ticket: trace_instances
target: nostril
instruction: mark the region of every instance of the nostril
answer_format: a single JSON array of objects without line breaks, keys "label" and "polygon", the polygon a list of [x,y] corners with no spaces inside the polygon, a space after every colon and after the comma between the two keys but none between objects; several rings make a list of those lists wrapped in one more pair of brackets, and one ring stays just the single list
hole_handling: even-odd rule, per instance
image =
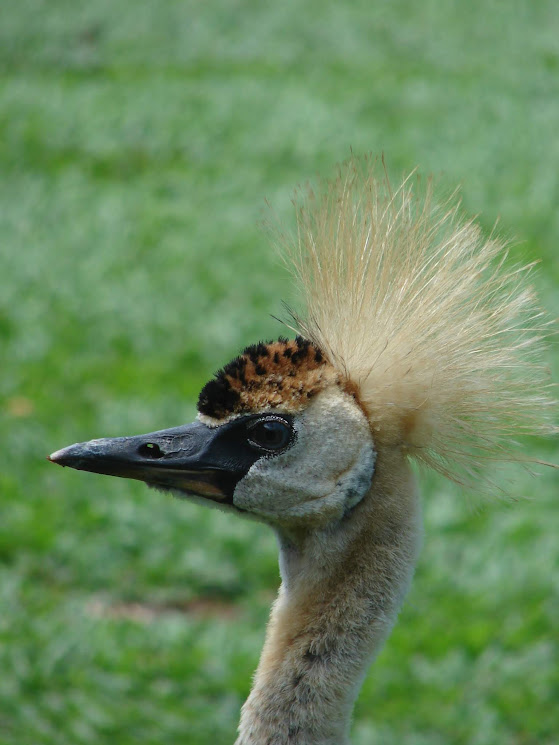
[{"label": "nostril", "polygon": [[138,449],[138,454],[143,457],[153,459],[161,458],[164,454],[160,448],[156,443],[146,443],[141,445]]}]

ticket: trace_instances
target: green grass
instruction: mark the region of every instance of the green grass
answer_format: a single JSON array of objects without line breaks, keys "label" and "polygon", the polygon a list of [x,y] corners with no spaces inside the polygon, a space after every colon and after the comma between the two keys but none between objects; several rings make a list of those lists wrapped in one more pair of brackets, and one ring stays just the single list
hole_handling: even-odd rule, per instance
[{"label": "green grass", "polygon": [[[138,484],[53,468],[44,454],[76,440],[153,430],[192,419],[198,390],[212,372],[246,343],[279,335],[280,299],[292,300],[287,278],[257,226],[267,197],[280,217],[289,219],[291,189],[317,174],[327,175],[351,150],[383,152],[394,175],[415,166],[438,175],[443,192],[461,182],[465,208],[516,241],[515,256],[543,259],[538,286],[550,312],[559,310],[559,137],[559,7],[556,2],[376,2],[177,2],[25,0],[0,6],[0,375],[2,458],[0,473],[0,745],[75,745],[172,743],[225,745],[233,742],[239,708],[248,691],[278,579],[274,541],[268,529],[166,498]],[[559,516],[557,475],[549,471],[536,480],[523,473],[511,475],[510,493],[535,499],[476,506],[440,478],[424,476],[426,541],[412,590],[394,633],[367,679],[355,711],[355,745],[551,745],[559,740]],[[556,458],[555,445],[526,444],[544,457]],[[549,358],[558,371],[557,347]]]}]

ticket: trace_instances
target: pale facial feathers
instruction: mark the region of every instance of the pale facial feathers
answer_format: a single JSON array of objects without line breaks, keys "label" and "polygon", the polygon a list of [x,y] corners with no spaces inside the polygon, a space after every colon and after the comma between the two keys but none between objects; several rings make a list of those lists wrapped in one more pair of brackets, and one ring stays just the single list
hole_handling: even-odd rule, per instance
[{"label": "pale facial feathers", "polygon": [[284,530],[295,529],[315,530],[342,519],[369,491],[373,477],[376,455],[368,423],[362,411],[351,396],[341,390],[336,384],[317,395],[304,411],[294,417],[295,440],[292,446],[282,454],[258,460],[236,486],[233,499],[233,505],[256,517]]}]

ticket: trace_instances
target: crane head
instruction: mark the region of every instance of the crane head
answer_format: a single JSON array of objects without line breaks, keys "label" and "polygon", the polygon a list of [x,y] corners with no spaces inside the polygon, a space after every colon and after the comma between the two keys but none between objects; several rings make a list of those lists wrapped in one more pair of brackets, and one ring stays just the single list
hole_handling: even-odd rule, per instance
[{"label": "crane head", "polygon": [[248,347],[243,354],[228,364],[201,390],[198,420],[190,424],[136,436],[97,439],[63,448],[49,456],[51,462],[81,470],[144,481],[149,485],[186,498],[249,516],[278,528],[297,529],[321,528],[338,521],[357,505],[369,490],[374,472],[376,455],[367,418],[352,394],[346,390],[340,375],[317,348],[301,337]]}]

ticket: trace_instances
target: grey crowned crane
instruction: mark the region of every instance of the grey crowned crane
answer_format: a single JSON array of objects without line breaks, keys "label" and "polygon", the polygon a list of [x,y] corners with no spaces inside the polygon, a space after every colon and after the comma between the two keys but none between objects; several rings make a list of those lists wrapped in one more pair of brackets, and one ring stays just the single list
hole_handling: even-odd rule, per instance
[{"label": "grey crowned crane", "polygon": [[391,630],[411,580],[421,541],[420,501],[410,461],[418,461],[461,483],[487,488],[487,461],[525,460],[513,442],[519,434],[551,433],[551,397],[541,354],[545,325],[529,284],[530,267],[511,266],[506,247],[496,238],[485,239],[475,222],[462,218],[456,201],[436,207],[429,186],[420,190],[410,176],[395,190],[372,160],[353,158],[315,192],[308,190],[296,205],[297,231],[294,238],[278,232],[280,245],[302,293],[305,309],[291,318],[297,337],[249,346],[203,387],[196,422],[145,435],[94,440],[69,446],[52,454],[49,459],[63,466],[142,481],[190,500],[267,523],[278,534],[281,581],[251,693],[242,710],[237,745],[341,745],[348,743],[351,712],[366,671]]}]

